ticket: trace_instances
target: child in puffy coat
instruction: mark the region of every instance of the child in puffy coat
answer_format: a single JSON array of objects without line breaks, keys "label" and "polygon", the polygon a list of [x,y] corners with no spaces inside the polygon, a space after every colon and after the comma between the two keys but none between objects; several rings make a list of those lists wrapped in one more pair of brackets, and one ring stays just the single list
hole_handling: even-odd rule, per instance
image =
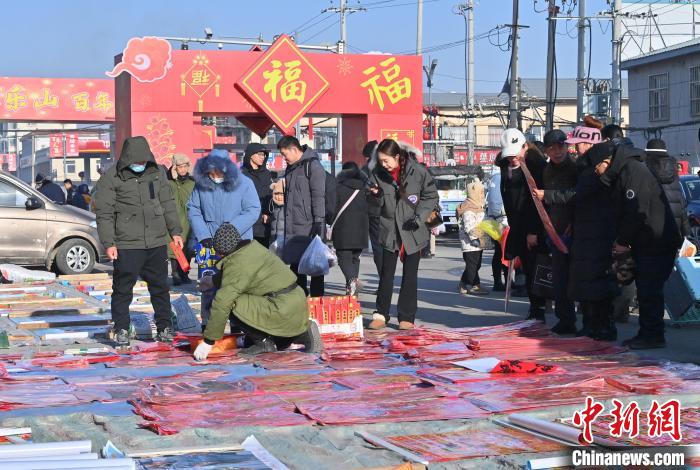
[{"label": "child in puffy coat", "polygon": [[270,185],[272,192],[272,197],[269,210],[271,221],[271,231],[270,238],[271,242],[270,249],[279,256],[281,256],[284,240],[285,216],[284,205],[285,201],[284,197],[285,183],[284,177]]},{"label": "child in puffy coat", "polygon": [[490,293],[480,287],[480,280],[478,272],[481,266],[483,251],[481,240],[481,230],[477,228],[484,218],[484,185],[477,180],[467,185],[467,199],[458,206],[457,212],[459,227],[459,234],[465,266],[459,286],[460,294],[485,295]]}]

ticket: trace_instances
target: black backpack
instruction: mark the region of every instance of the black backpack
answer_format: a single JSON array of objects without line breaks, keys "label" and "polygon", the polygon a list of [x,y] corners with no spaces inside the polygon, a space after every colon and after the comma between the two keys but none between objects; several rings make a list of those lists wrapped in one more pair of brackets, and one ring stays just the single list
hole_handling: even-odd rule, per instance
[{"label": "black backpack", "polygon": [[[337,199],[336,180],[329,172],[324,169],[325,177],[325,219],[327,224],[332,224],[335,218],[336,204]],[[304,172],[306,177],[310,180],[310,166],[312,161],[315,160],[320,162],[317,156],[304,161]]]}]

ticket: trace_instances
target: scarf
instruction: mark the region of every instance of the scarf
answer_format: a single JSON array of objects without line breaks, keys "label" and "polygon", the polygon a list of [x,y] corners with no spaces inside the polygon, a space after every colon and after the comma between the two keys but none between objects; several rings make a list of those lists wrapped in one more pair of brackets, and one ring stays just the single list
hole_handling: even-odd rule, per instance
[{"label": "scarf", "polygon": [[459,218],[467,211],[478,212],[483,212],[484,208],[484,203],[485,197],[483,184],[477,180],[467,185],[467,199],[458,206],[456,211]]}]

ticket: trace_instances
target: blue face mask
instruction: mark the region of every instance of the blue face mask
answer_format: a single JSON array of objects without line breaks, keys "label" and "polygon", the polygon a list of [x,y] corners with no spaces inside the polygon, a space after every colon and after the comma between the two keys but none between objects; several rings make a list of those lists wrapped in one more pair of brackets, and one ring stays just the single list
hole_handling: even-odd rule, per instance
[{"label": "blue face mask", "polygon": [[145,171],[146,167],[146,165],[144,164],[133,164],[129,165],[129,167],[133,172],[137,173],[141,173]]}]

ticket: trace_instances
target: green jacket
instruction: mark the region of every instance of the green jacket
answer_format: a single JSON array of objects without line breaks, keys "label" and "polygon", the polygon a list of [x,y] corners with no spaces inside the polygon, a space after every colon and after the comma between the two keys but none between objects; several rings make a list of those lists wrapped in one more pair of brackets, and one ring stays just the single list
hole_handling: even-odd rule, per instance
[{"label": "green jacket", "polygon": [[[173,194],[181,228],[183,241],[186,243],[190,232],[190,226],[187,209],[187,204],[195,186],[195,182],[193,178],[188,176],[186,179],[182,180],[178,179],[170,180],[170,183]],[[169,246],[168,251],[169,258],[174,259],[175,257]]]},{"label": "green jacket", "polygon": [[[95,187],[94,196],[97,227],[100,239],[105,249],[114,246],[120,249],[148,249],[167,245],[172,237],[182,233],[171,188],[164,170],[158,166],[145,138],[140,136],[126,139],[119,160],[100,179]],[[146,171],[138,174],[129,169],[129,164],[147,161]]]},{"label": "green jacket", "polygon": [[251,241],[223,259],[216,265],[222,272],[221,287],[217,290],[211,310],[211,315],[203,335],[207,340],[217,340],[223,337],[225,327],[231,313],[244,323],[270,335],[289,338],[299,335],[307,330],[309,314],[306,297],[300,286],[289,292],[274,297],[266,294],[278,292],[296,283],[297,278],[282,260],[256,241]]}]

